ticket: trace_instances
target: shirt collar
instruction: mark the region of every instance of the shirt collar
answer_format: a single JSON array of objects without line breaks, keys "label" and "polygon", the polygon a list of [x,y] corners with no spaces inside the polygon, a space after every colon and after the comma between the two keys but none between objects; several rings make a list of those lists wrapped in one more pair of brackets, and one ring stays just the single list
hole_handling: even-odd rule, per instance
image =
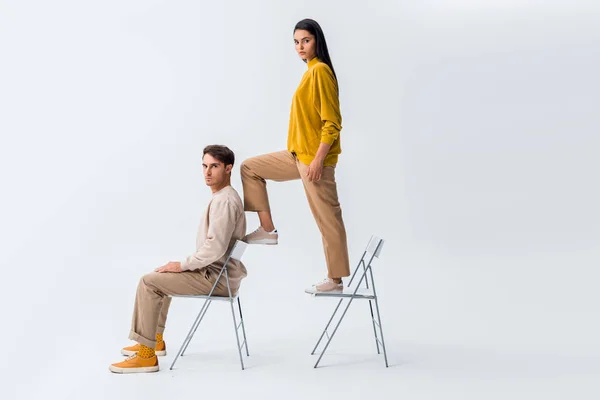
[{"label": "shirt collar", "polygon": [[310,60],[307,64],[308,64],[308,68],[309,68],[315,65],[320,61],[318,57],[315,56],[314,58]]}]

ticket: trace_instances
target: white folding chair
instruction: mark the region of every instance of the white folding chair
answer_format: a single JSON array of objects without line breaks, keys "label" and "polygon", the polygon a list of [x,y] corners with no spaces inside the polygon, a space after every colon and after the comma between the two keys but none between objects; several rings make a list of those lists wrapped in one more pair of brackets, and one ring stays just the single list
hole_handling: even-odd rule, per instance
[{"label": "white folding chair", "polygon": [[[212,287],[209,295],[173,295],[172,297],[192,298],[199,299],[205,299],[204,303],[180,349],[172,363],[170,369],[172,370],[179,357],[183,355],[187,348],[197,329],[205,315],[212,301],[226,301],[230,302],[237,344],[242,370],[244,370],[244,366],[242,354],[242,348],[245,347],[247,356],[249,356],[248,348],[240,298],[238,294],[232,296],[230,284],[227,269],[227,265],[231,259],[240,260],[248,244],[238,240],[228,256],[220,273]],[[225,275],[229,296],[213,296],[212,294],[223,273]],[[237,301],[240,317],[240,324],[237,323],[234,308],[234,301]],[[240,326],[242,328],[243,342],[240,346],[239,330]]]},{"label": "white folding chair", "polygon": [[[327,335],[328,339],[314,367],[316,369],[339,327],[348,309],[354,300],[368,300],[375,339],[378,354],[381,354],[380,349],[380,345],[383,350],[386,368],[388,363],[378,303],[378,300],[373,277],[372,267],[371,263],[375,257],[379,258],[384,241],[378,237],[372,236],[360,260],[353,273],[350,281],[347,287],[340,292],[318,292],[312,288],[305,291],[315,297],[328,298],[340,298],[339,302],[315,346],[311,354],[313,356],[324,336]],[[328,329],[341,305],[346,298],[348,302],[331,335],[329,335]],[[350,287],[362,264],[363,271],[357,285],[354,289]],[[373,309],[373,302],[375,302],[376,320]],[[366,287],[360,287],[364,279]],[[378,328],[380,334],[381,340],[379,340],[378,333]]]}]

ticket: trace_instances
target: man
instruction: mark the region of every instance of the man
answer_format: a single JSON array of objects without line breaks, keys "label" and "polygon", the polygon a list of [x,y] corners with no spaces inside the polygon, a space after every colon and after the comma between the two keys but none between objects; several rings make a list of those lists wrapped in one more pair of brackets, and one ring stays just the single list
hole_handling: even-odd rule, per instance
[{"label": "man", "polygon": [[[198,230],[196,252],[180,262],[171,262],[142,277],[138,285],[136,296],[131,330],[129,338],[139,343],[121,350],[122,354],[131,356],[124,361],[109,366],[110,371],[117,373],[155,372],[159,370],[158,356],[166,355],[166,347],[163,336],[167,314],[171,300],[170,295],[192,295],[209,294],[228,256],[236,241],[242,239],[246,230],[246,221],[242,202],[236,190],[231,187],[230,179],[234,161],[234,153],[226,146],[212,145],[204,149],[202,163],[206,184],[211,188],[213,197],[205,211]],[[241,262],[231,259],[227,268],[232,294],[237,293],[241,281],[247,274],[246,268]],[[229,296],[224,273],[216,286],[213,295],[220,296]]]}]

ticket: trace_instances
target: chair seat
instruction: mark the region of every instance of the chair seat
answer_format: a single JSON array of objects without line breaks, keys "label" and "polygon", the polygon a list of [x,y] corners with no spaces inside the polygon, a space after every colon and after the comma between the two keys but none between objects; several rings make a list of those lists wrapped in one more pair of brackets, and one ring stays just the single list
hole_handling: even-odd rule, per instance
[{"label": "chair seat", "polygon": [[312,295],[316,297],[325,297],[342,298],[346,298],[353,297],[357,299],[374,299],[375,297],[372,289],[363,288],[359,288],[355,295],[354,294],[355,288],[345,287],[342,292],[338,291],[326,292],[317,292],[315,288],[310,288],[305,290],[305,292]]},{"label": "chair seat", "polygon": [[238,295],[238,294],[235,295],[231,297],[225,296],[219,296],[197,295],[170,295],[170,297],[191,298],[205,299],[209,299],[209,297],[211,301],[232,301],[237,299]]}]

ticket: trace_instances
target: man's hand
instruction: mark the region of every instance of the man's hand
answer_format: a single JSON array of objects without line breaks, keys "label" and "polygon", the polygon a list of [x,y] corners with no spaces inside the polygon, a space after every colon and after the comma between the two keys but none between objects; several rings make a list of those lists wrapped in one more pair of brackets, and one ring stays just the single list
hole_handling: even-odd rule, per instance
[{"label": "man's hand", "polygon": [[320,157],[315,157],[311,163],[308,167],[306,171],[306,175],[308,179],[310,182],[315,181],[319,181],[322,175],[324,159],[318,158]]},{"label": "man's hand", "polygon": [[169,272],[178,273],[183,272],[180,262],[169,262],[163,266],[156,269],[155,268],[155,272],[163,273],[165,272]]}]

